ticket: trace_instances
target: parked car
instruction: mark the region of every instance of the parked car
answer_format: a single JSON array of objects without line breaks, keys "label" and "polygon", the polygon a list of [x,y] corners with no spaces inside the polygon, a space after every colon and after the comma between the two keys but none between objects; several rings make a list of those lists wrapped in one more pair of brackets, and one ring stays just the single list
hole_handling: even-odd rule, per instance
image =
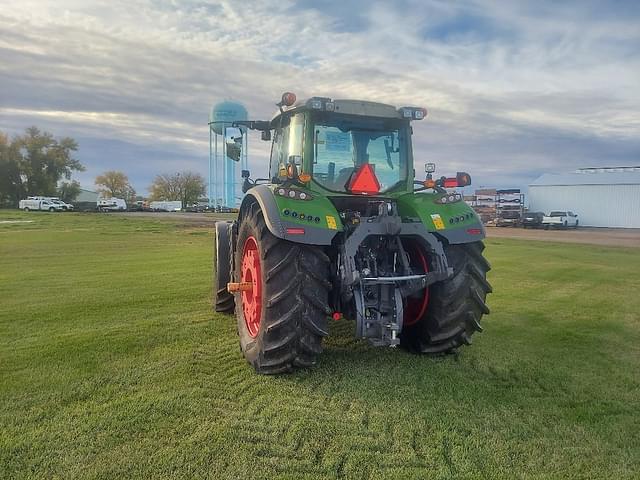
[{"label": "parked car", "polygon": [[187,207],[186,211],[189,212],[197,213],[201,213],[207,211],[209,207],[207,203],[203,202],[195,202]]},{"label": "parked car", "polygon": [[545,215],[543,212],[525,212],[522,222],[523,228],[529,228],[527,227],[536,228],[542,227],[542,222]]},{"label": "parked car", "polygon": [[542,223],[545,229],[554,228],[568,228],[570,227],[577,228],[579,224],[578,215],[570,211],[551,211],[549,215],[543,217]]},{"label": "parked car", "polygon": [[496,226],[514,226],[514,227],[519,225],[521,221],[521,215],[519,210],[502,210],[499,214],[496,220]]},{"label": "parked car", "polygon": [[127,211],[127,205],[124,199],[116,198],[100,198],[97,202],[97,209],[104,212],[115,211]]},{"label": "parked car", "polygon": [[57,198],[52,198],[51,200],[52,202],[61,206],[63,211],[73,211],[74,209],[74,205],[72,204],[67,203]]},{"label": "parked car", "polygon": [[129,211],[150,211],[149,203],[145,201],[136,201],[135,203],[130,205],[129,207]]},{"label": "parked car", "polygon": [[54,201],[48,198],[42,197],[29,197],[19,201],[19,209],[26,211],[38,210],[54,212],[57,211],[61,211],[64,209],[60,203],[54,203]]}]

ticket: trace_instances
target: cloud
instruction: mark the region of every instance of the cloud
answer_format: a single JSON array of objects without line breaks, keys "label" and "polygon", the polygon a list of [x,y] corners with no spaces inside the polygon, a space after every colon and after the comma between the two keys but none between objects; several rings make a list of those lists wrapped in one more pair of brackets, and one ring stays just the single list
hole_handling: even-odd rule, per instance
[{"label": "cloud", "polygon": [[[425,105],[430,111],[428,119],[415,125],[416,161],[435,161],[442,171],[464,169],[485,184],[522,186],[544,171],[569,170],[582,166],[638,163],[640,128],[640,60],[637,54],[639,9],[634,2],[567,2],[498,2],[483,0],[454,3],[437,0],[392,2],[192,1],[23,1],[7,0],[0,16],[0,130],[16,133],[33,123],[60,136],[73,136],[81,142],[78,157],[89,167],[81,179],[85,183],[106,168],[120,168],[129,174],[138,190],[144,191],[155,174],[188,167],[206,174],[208,154],[207,112],[216,101],[231,98],[244,102],[253,118],[270,118],[281,91],[292,90],[300,96],[316,95],[374,100],[399,105]],[[250,147],[252,171],[263,176],[269,147],[253,137]]]}]

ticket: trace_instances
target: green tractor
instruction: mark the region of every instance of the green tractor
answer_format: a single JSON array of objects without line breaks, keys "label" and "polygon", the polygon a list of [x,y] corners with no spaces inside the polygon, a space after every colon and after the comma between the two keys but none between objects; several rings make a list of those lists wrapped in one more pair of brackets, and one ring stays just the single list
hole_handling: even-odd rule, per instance
[{"label": "green tractor", "polygon": [[420,354],[447,354],[470,342],[474,332],[482,330],[480,318],[490,312],[485,302],[491,287],[486,278],[490,265],[483,255],[485,231],[476,214],[453,189],[471,184],[470,175],[461,171],[454,177],[433,178],[434,164],[427,164],[425,180],[416,180],[411,142],[412,122],[427,116],[424,108],[405,107],[399,108],[380,103],[315,97],[299,102],[292,93],[285,93],[278,104],[279,110],[271,121],[236,121],[227,139],[229,152],[240,158],[242,127],[261,131],[263,140],[272,141],[268,179],[251,180],[248,171],[244,171],[243,197],[236,222],[216,222],[214,265],[214,302],[216,312],[235,313],[241,349],[247,361],[261,374],[276,374],[314,365],[322,349],[322,340],[328,333],[329,320],[355,319],[355,335],[377,346],[398,346]]}]

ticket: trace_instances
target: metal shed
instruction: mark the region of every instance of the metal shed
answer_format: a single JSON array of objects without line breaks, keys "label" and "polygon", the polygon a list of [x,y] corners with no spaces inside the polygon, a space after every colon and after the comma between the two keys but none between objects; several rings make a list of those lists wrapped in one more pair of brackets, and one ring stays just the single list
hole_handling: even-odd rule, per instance
[{"label": "metal shed", "polygon": [[611,167],[583,168],[571,173],[557,174],[544,174],[529,185],[529,210],[548,213],[552,210],[569,210],[578,214],[580,225],[602,227],[640,228],[640,165],[631,167]]},{"label": "metal shed", "polygon": [[92,211],[96,210],[97,201],[99,196],[98,192],[89,191],[91,190],[81,189],[79,194],[73,201],[76,211]]}]

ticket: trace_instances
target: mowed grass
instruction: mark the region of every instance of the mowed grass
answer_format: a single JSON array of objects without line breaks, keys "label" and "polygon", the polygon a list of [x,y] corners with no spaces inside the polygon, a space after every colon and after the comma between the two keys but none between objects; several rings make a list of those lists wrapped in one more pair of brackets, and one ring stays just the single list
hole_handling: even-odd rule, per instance
[{"label": "mowed grass", "polygon": [[239,352],[234,318],[211,313],[211,228],[186,226],[158,219],[85,214],[28,214],[0,211],[0,219],[34,220],[30,223],[0,224],[0,478],[208,478],[217,479],[276,478],[308,479],[329,478],[414,479],[477,478],[640,478],[640,250],[508,240],[488,240],[486,254],[494,266],[489,278],[496,292],[488,298],[493,313],[484,320],[485,331],[458,355],[434,359],[389,349],[376,349],[352,338],[353,323],[335,322],[318,367],[286,376],[266,377],[255,375]]}]

